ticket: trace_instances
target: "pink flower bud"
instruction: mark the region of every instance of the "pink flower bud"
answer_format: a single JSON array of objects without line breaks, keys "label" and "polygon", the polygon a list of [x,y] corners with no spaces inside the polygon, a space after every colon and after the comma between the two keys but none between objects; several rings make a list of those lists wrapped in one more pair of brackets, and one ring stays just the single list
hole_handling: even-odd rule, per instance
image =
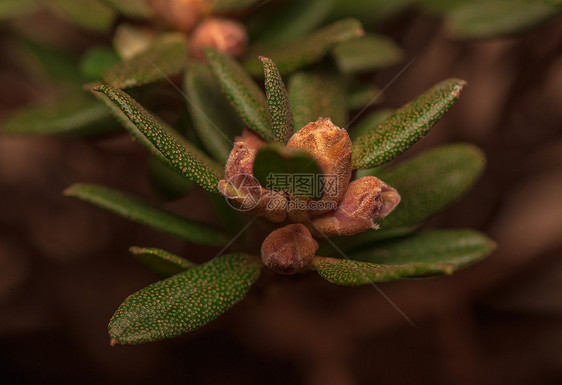
[{"label": "pink flower bud", "polygon": [[277,272],[285,274],[292,274],[304,270],[312,261],[318,248],[318,243],[312,236],[307,227],[301,224],[291,224],[274,231],[268,235],[262,244],[261,250],[262,260],[265,265]]},{"label": "pink flower bud", "polygon": [[239,22],[231,20],[219,18],[210,18],[201,22],[194,31],[191,37],[191,48],[194,56],[201,60],[204,59],[203,47],[209,46],[232,57],[240,57],[246,50],[248,42],[248,36],[244,26]]},{"label": "pink flower bud", "polygon": [[164,21],[165,23],[182,32],[187,33],[191,32],[200,20],[210,5],[205,3],[209,2],[205,0],[149,0],[151,6],[154,12],[156,17]]},{"label": "pink flower bud", "polygon": [[[323,171],[326,184],[320,200],[326,206],[330,206],[329,203],[334,203],[334,205],[340,202],[349,184],[352,170],[352,144],[349,136],[346,130],[340,128],[333,124],[329,118],[320,118],[315,122],[311,122],[293,135],[287,144],[287,147],[297,148],[308,152],[313,155]],[[310,213],[317,216],[330,210],[315,210]]]},{"label": "pink flower bud", "polygon": [[258,149],[264,144],[264,140],[259,136],[252,131],[245,128],[244,127],[242,134],[239,136],[235,137],[235,142],[242,142],[246,143],[247,146],[253,149]]},{"label": "pink flower bud", "polygon": [[346,235],[353,235],[371,229],[376,229],[377,227],[375,220],[386,216],[397,206],[400,201],[400,196],[396,190],[375,177],[367,176],[351,182],[342,200],[339,204],[337,210],[317,218],[312,221],[312,228],[319,234],[323,236]]}]

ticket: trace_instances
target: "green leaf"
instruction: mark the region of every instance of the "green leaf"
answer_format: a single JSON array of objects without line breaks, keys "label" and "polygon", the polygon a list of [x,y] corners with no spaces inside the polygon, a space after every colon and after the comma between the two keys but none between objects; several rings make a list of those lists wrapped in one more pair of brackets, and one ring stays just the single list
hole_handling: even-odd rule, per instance
[{"label": "green leaf", "polygon": [[265,89],[269,112],[272,124],[273,135],[276,142],[285,144],[294,133],[294,121],[287,91],[284,83],[274,62],[265,57],[260,57],[264,67]]},{"label": "green leaf", "polygon": [[289,96],[294,118],[294,125],[296,132],[309,123],[315,121],[320,117],[330,117],[333,123],[340,127],[344,127],[347,122],[348,116],[347,107],[345,101],[345,86],[343,80],[335,73],[330,71],[320,72],[299,72],[294,74],[289,81]]},{"label": "green leaf", "polygon": [[24,107],[7,118],[3,123],[1,132],[13,135],[68,135],[72,136],[93,135],[101,135],[119,130],[106,108],[94,99],[82,93],[70,96],[54,102],[39,106]]},{"label": "green leaf", "polygon": [[152,11],[147,1],[148,0],[101,0],[124,16],[131,18],[146,19],[152,16]]},{"label": "green leaf", "polygon": [[348,89],[346,99],[348,108],[354,110],[358,110],[362,109],[368,105],[373,105],[381,103],[384,99],[384,95],[380,89],[374,86],[367,84],[361,83],[356,84],[352,84]]},{"label": "green leaf", "polygon": [[240,65],[233,58],[210,47],[206,47],[204,50],[207,61],[216,78],[221,85],[224,92],[235,109],[250,128],[267,140],[273,140],[273,135],[271,129],[271,121],[268,114],[267,102],[264,93]]},{"label": "green leaf", "polygon": [[97,80],[101,80],[105,72],[112,66],[120,61],[119,57],[112,49],[102,48],[93,48],[85,53],[80,62],[80,71],[84,77],[91,81]]},{"label": "green leaf", "polygon": [[129,250],[139,262],[155,273],[164,277],[168,277],[196,267],[197,265],[189,261],[164,250],[154,248],[138,247],[134,246],[129,248]]},{"label": "green leaf", "polygon": [[376,167],[393,159],[405,151],[426,134],[438,122],[457,100],[461,91],[465,84],[463,80],[452,78],[439,83],[411,102],[399,109],[381,124],[373,128],[355,140],[353,148],[353,167],[360,169]]},{"label": "green leaf", "polygon": [[0,2],[0,20],[5,20],[17,17],[24,14],[28,13],[36,9],[39,5],[39,0],[4,0]]},{"label": "green leaf", "polygon": [[170,200],[174,200],[185,196],[194,186],[193,182],[185,178],[169,163],[164,163],[156,157],[152,156],[150,159],[148,168],[150,181],[152,187],[163,199]]},{"label": "green leaf", "polygon": [[129,296],[118,309],[109,323],[109,332],[112,344],[136,344],[160,340],[177,336],[198,329],[219,316],[245,297],[250,287],[260,275],[261,265],[258,258],[242,254],[230,254],[212,260],[205,265],[194,268],[153,284]]},{"label": "green leaf", "polygon": [[543,4],[537,2],[523,1],[516,1],[492,0],[494,1],[476,2],[467,2],[457,7],[447,14],[446,19],[446,24],[450,33],[454,38],[461,39],[467,39],[499,37],[516,34],[522,32],[542,23],[560,12],[562,8],[553,5]]},{"label": "green leaf", "polygon": [[485,155],[478,147],[468,144],[459,143],[444,146],[421,154],[400,164],[395,168],[388,170],[383,170],[378,177],[397,190],[401,196],[401,202],[391,214],[380,222],[382,228],[386,229],[417,224],[459,199],[473,185],[483,172],[485,165]]},{"label": "green leaf", "polygon": [[338,44],[331,50],[339,69],[344,73],[351,74],[361,72],[371,71],[391,66],[401,61],[404,56],[404,54],[400,47],[391,39],[383,36],[372,34],[367,35],[346,41]]},{"label": "green leaf", "polygon": [[196,63],[190,65],[184,79],[185,89],[189,99],[187,104],[197,133],[207,151],[224,165],[233,147],[234,136],[241,133],[243,129],[243,123],[223,94],[219,85],[208,67],[202,63]]},{"label": "green leaf", "polygon": [[351,130],[350,135],[352,141],[356,141],[358,138],[367,133],[374,127],[378,126],[391,116],[395,111],[394,109],[387,108],[383,108],[373,112],[365,117]]},{"label": "green leaf", "polygon": [[256,8],[262,4],[270,0],[215,0],[212,6],[213,12],[218,13],[225,13],[242,10],[252,7]]},{"label": "green leaf", "polygon": [[252,41],[256,41],[261,44],[278,44],[296,40],[308,34],[314,30],[325,21],[335,0],[292,0],[283,3],[281,7],[273,8],[272,11],[264,15],[260,30]]},{"label": "green leaf", "polygon": [[311,186],[310,191],[305,191],[301,193],[291,190],[297,183],[285,183],[287,175],[297,174],[314,175],[322,174],[322,170],[312,155],[304,151],[286,147],[280,144],[270,143],[262,146],[258,151],[254,164],[254,175],[261,185],[271,190],[280,191],[285,191],[294,196],[308,196],[314,198],[320,198],[321,195],[320,186]]},{"label": "green leaf", "polygon": [[187,48],[185,39],[183,35],[178,33],[169,33],[156,38],[148,49],[131,58],[118,63],[108,69],[104,75],[104,81],[115,87],[124,89],[157,82],[179,73],[184,69],[187,62]]},{"label": "green leaf", "polygon": [[[163,125],[127,94],[122,91],[105,85],[94,87],[94,91],[105,94],[109,99],[123,114],[117,114],[118,118],[135,137],[142,137],[142,143],[157,156],[167,161],[185,177],[195,182],[207,190],[213,192],[218,192],[219,173],[197,152],[192,148],[186,145],[187,141],[180,139],[179,134],[175,134],[165,129]],[[133,124],[126,123],[125,117]]]},{"label": "green leaf", "polygon": [[332,283],[349,286],[367,284],[409,278],[418,278],[445,274],[449,275],[458,270],[485,257],[495,249],[496,244],[484,235],[474,230],[438,230],[417,234],[405,239],[394,240],[351,257],[363,260],[362,261],[326,258],[318,258],[315,262],[318,273]]},{"label": "green leaf", "polygon": [[253,75],[257,76],[261,75],[261,67],[255,62],[255,58],[259,56],[266,56],[275,62],[279,71],[282,75],[288,74],[307,65],[318,61],[328,53],[328,51],[336,44],[363,35],[364,33],[363,29],[358,21],[354,19],[345,19],[337,22],[293,43],[285,44],[279,47],[262,46],[258,45],[251,47],[247,56],[248,58],[244,64],[247,70]]},{"label": "green leaf", "polygon": [[64,195],[75,197],[110,211],[120,216],[135,222],[149,226],[157,230],[200,245],[223,246],[228,242],[228,238],[217,229],[209,225],[187,219],[183,217],[150,204],[128,194],[103,186],[92,184],[74,184],[64,191]]},{"label": "green leaf", "polygon": [[102,2],[97,0],[46,0],[46,3],[50,6],[61,16],[68,21],[80,27],[99,32],[108,32],[117,16],[113,9],[112,9]]},{"label": "green leaf", "polygon": [[156,38],[153,34],[153,32],[131,24],[121,23],[116,28],[113,37],[113,47],[121,59],[126,60],[131,59],[145,51],[150,47]]}]

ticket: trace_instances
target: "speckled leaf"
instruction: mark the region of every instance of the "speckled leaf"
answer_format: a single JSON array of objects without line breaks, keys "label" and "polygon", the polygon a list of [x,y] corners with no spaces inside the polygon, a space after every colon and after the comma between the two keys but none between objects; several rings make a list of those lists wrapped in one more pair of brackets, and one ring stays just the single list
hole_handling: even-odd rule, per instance
[{"label": "speckled leaf", "polygon": [[[271,143],[263,145],[258,151],[254,164],[254,175],[261,185],[271,190],[282,191],[286,191],[290,194],[296,193],[292,189],[298,183],[286,183],[285,175],[292,174],[296,174],[315,175],[322,174],[322,170],[312,155],[304,151],[286,147],[283,145]],[[296,194],[299,195],[306,195],[315,198],[319,198],[322,193],[318,190],[321,186],[310,186],[310,195],[306,194]]]},{"label": "speckled leaf", "polygon": [[483,234],[473,230],[439,230],[420,233],[404,239],[393,240],[377,246],[371,250],[365,251],[350,257],[361,261],[344,259],[320,258],[315,259],[315,265],[319,274],[332,283],[349,286],[367,284],[409,278],[418,278],[445,274],[449,275],[456,271],[489,255],[495,249],[495,243]]},{"label": "speckled leaf", "polygon": [[275,62],[279,70],[282,75],[288,74],[307,65],[318,61],[337,43],[363,35],[364,33],[360,23],[354,19],[345,19],[337,22],[293,43],[285,44],[279,47],[262,46],[258,45],[251,47],[247,56],[248,60],[244,63],[247,70],[254,75],[261,75],[261,67],[255,63],[255,58],[260,55],[268,57]]},{"label": "speckled leaf", "polygon": [[370,106],[375,105],[381,103],[384,99],[384,95],[378,87],[367,84],[361,83],[356,84],[349,85],[346,98],[347,105],[349,109],[354,110],[360,110],[368,105]]},{"label": "speckled leaf", "polygon": [[89,135],[99,135],[119,130],[119,126],[114,122],[106,108],[93,98],[83,94],[74,95],[57,101],[39,106],[25,107],[17,111],[3,122],[0,132],[15,135],[70,135],[74,136]]},{"label": "speckled leaf", "polygon": [[101,0],[117,11],[121,14],[127,17],[134,18],[144,19],[148,18],[152,15],[152,11],[149,5],[147,0]]},{"label": "speckled leaf", "polygon": [[198,329],[219,316],[245,297],[250,287],[259,277],[261,270],[261,264],[258,258],[242,254],[230,254],[212,260],[205,265],[194,268],[153,284],[129,296],[118,309],[109,323],[109,332],[112,344],[137,344],[160,340],[177,336]]},{"label": "speckled leaf", "polygon": [[107,70],[104,76],[104,81],[115,87],[123,89],[147,84],[159,81],[179,73],[184,69],[187,62],[187,48],[185,39],[183,35],[174,33],[170,33],[161,36],[155,40],[148,49],[131,58],[116,64]]},{"label": "speckled leaf", "polygon": [[190,65],[185,77],[185,89],[189,99],[187,105],[190,111],[193,122],[198,135],[206,149],[211,154],[224,165],[233,147],[234,136],[241,133],[243,128],[243,123],[223,94],[219,85],[208,67],[202,63],[195,63]]},{"label": "speckled leaf", "polygon": [[225,13],[242,10],[252,7],[258,7],[260,4],[265,3],[270,0],[214,0],[212,7],[213,12],[220,13]]},{"label": "speckled leaf", "polygon": [[148,170],[151,186],[156,193],[164,200],[175,200],[181,198],[191,191],[196,184],[182,176],[171,164],[162,162],[161,160],[154,156],[152,156],[149,161]]},{"label": "speckled leaf", "polygon": [[164,277],[168,277],[196,267],[197,265],[191,262],[162,249],[141,247],[134,246],[129,248],[129,250],[138,261],[152,271],[157,274]]},{"label": "speckled leaf", "polygon": [[273,135],[276,142],[285,144],[294,133],[294,121],[287,91],[284,83],[273,61],[265,57],[260,57],[264,67],[265,89],[269,112],[272,124]]},{"label": "speckled leaf", "polygon": [[370,71],[391,66],[401,61],[404,55],[400,47],[391,39],[384,36],[368,34],[367,35],[340,43],[333,47],[332,52],[339,69],[343,72],[349,74],[353,73]]},{"label": "speckled leaf", "polygon": [[289,96],[294,118],[294,123],[295,131],[299,130],[310,122],[316,121],[320,117],[330,117],[333,123],[340,127],[344,127],[347,122],[348,116],[347,106],[345,102],[345,85],[342,79],[334,72],[326,71],[324,72],[299,72],[294,74],[289,81]]},{"label": "speckled leaf", "polygon": [[46,0],[46,3],[54,9],[61,16],[68,21],[80,27],[91,30],[101,32],[107,32],[111,27],[117,15],[114,10],[99,0]]},{"label": "speckled leaf", "polygon": [[227,55],[219,52],[210,47],[206,47],[204,51],[207,61],[215,76],[221,85],[224,92],[235,109],[250,128],[267,140],[273,140],[273,136],[271,128],[271,121],[268,114],[267,102],[263,92],[244,69],[233,59]]},{"label": "speckled leaf", "polygon": [[[100,92],[106,95],[123,113],[132,124],[125,123],[125,127],[129,129],[132,134],[136,136],[140,136],[133,127],[142,133],[144,144],[149,148],[153,148],[152,152],[161,158],[164,158],[180,172],[185,177],[195,182],[207,190],[213,192],[218,192],[219,173],[210,165],[204,161],[202,157],[191,148],[187,147],[180,138],[162,127],[157,120],[128,95],[124,92],[105,85],[94,88],[94,91]],[[148,146],[147,141],[153,146]],[[123,121],[123,116],[121,116],[121,121]]]},{"label": "speckled leaf", "polygon": [[209,225],[187,219],[183,217],[150,204],[128,194],[103,186],[92,184],[74,184],[64,191],[65,195],[75,197],[103,208],[132,221],[149,226],[157,230],[197,244],[205,245],[222,246],[228,242],[228,238],[217,229]]},{"label": "speckled leaf", "polygon": [[478,147],[468,144],[459,144],[447,145],[421,154],[400,164],[395,168],[384,170],[379,174],[380,178],[399,192],[402,198],[400,203],[390,215],[380,222],[382,229],[412,225],[424,220],[460,198],[475,182],[483,172],[485,165],[485,155]]},{"label": "speckled leaf", "polygon": [[466,2],[452,10],[446,17],[446,26],[453,37],[459,39],[467,39],[497,37],[510,35],[527,30],[562,12],[562,7],[556,6],[537,2],[527,1],[492,0],[494,1]]},{"label": "speckled leaf", "polygon": [[360,169],[376,167],[393,159],[405,151],[422,137],[427,134],[434,124],[436,124],[458,99],[460,92],[465,84],[463,80],[453,78],[442,81],[411,102],[399,109],[381,124],[373,128],[355,140],[353,144],[353,167]]}]

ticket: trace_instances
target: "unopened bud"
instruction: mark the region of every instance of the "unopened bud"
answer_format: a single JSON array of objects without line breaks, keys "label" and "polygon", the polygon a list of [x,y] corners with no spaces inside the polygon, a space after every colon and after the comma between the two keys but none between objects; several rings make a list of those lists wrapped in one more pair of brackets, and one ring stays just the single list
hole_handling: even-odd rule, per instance
[{"label": "unopened bud", "polygon": [[235,137],[235,142],[242,142],[246,143],[247,146],[253,149],[258,149],[265,143],[263,139],[252,131],[245,128],[244,127],[242,134],[239,136]]},{"label": "unopened bud", "polygon": [[149,0],[151,6],[157,18],[161,19],[167,24],[182,32],[187,33],[191,32],[195,27],[202,17],[209,5],[207,0]]},{"label": "unopened bud", "polygon": [[312,222],[313,229],[321,235],[329,236],[340,235],[353,235],[371,229],[376,229],[377,227],[375,220],[386,216],[397,206],[400,201],[400,196],[396,190],[375,177],[367,176],[351,182],[342,200],[339,204],[337,210],[315,219]]},{"label": "unopened bud", "polygon": [[[346,130],[340,128],[333,124],[329,118],[320,118],[315,122],[311,122],[293,135],[287,144],[287,147],[297,148],[308,152],[313,156],[320,166],[324,174],[325,182],[325,186],[319,201],[328,206],[331,201],[336,204],[340,202],[349,184],[352,170],[352,144],[349,136]],[[330,210],[316,210],[311,212],[312,215],[320,215]]]},{"label": "unopened bud", "polygon": [[262,244],[261,250],[262,260],[265,265],[277,272],[285,274],[292,274],[304,270],[312,261],[318,248],[318,243],[312,236],[307,227],[301,224],[291,224],[274,231],[268,235]]},{"label": "unopened bud", "polygon": [[219,18],[210,18],[201,22],[194,31],[191,38],[191,48],[193,53],[196,58],[203,60],[204,58],[203,48],[209,46],[232,57],[239,57],[245,52],[248,44],[248,36],[244,25],[236,21]]}]

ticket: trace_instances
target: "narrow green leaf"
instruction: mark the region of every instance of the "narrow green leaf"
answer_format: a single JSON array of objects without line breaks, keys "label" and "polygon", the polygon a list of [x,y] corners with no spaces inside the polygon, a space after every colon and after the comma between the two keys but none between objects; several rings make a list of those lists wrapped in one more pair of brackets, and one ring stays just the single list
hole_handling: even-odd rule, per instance
[{"label": "narrow green leaf", "polygon": [[294,118],[294,125],[296,132],[309,123],[315,121],[320,117],[330,117],[333,123],[340,127],[344,127],[347,122],[348,116],[348,112],[345,100],[345,86],[342,78],[335,73],[330,71],[320,72],[299,72],[294,74],[289,81],[289,96]]},{"label": "narrow green leaf", "polygon": [[141,247],[134,246],[129,248],[129,250],[138,261],[155,273],[164,277],[168,277],[196,267],[197,265],[191,262],[162,249]]},{"label": "narrow green leaf", "polygon": [[159,81],[179,73],[184,69],[187,62],[187,48],[185,38],[182,34],[176,33],[169,33],[156,38],[148,49],[131,58],[118,63],[108,69],[104,75],[104,81],[115,87],[124,89],[152,83]]},{"label": "narrow green leaf", "polygon": [[561,7],[543,3],[527,1],[494,0],[482,2],[467,2],[453,9],[446,17],[446,25],[452,36],[458,39],[468,39],[498,37],[519,33],[538,25],[562,11]]},{"label": "narrow green leaf", "polygon": [[82,58],[80,64],[80,70],[83,76],[90,81],[101,80],[105,72],[111,67],[120,61],[119,56],[112,49],[104,48],[93,48],[85,53]]},{"label": "narrow green leaf", "polygon": [[233,147],[234,137],[243,131],[243,123],[223,94],[220,86],[208,67],[202,63],[195,63],[190,65],[184,79],[185,89],[189,99],[187,104],[197,133],[207,151],[224,165]]},{"label": "narrow green leaf", "polygon": [[399,109],[382,123],[360,137],[354,142],[353,155],[353,161],[354,167],[360,169],[376,167],[393,159],[408,149],[422,137],[427,134],[434,124],[438,122],[457,100],[461,91],[465,84],[463,80],[452,78],[439,83],[411,102]]},{"label": "narrow green leaf", "polygon": [[127,17],[141,19],[147,19],[152,15],[152,11],[147,1],[148,0],[101,0],[111,7],[116,10],[121,14]]},{"label": "narrow green leaf", "polygon": [[169,162],[165,163],[153,155],[150,159],[148,169],[150,182],[152,187],[160,197],[166,200],[173,200],[178,199],[186,195],[195,185],[193,182],[187,179],[172,166]]},{"label": "narrow green leaf", "polygon": [[[254,175],[261,185],[271,190],[280,191],[285,191],[294,196],[303,196],[315,198],[320,198],[321,193],[320,188],[322,187],[314,184],[310,185],[303,191],[297,189],[299,183],[292,183],[286,179],[288,175],[298,174],[310,176],[322,174],[322,170],[312,155],[307,152],[291,148],[288,148],[283,145],[271,143],[263,145],[258,151],[254,164]],[[298,191],[293,191],[294,187]]]},{"label": "narrow green leaf", "polygon": [[489,255],[496,247],[495,243],[483,234],[473,230],[437,230],[414,235],[408,238],[390,241],[369,251],[363,252],[352,257],[362,261],[325,258],[318,258],[315,263],[319,274],[332,283],[349,286],[367,284],[409,278],[418,278],[445,274],[449,275],[456,271]]},{"label": "narrow green leaf", "polygon": [[219,52],[211,47],[206,47],[204,50],[207,61],[215,76],[221,85],[224,92],[235,109],[250,128],[267,140],[273,140],[273,135],[271,129],[271,121],[268,114],[267,102],[264,94],[246,71],[241,67],[239,63],[227,55]]},{"label": "narrow green leaf", "polygon": [[61,16],[68,21],[80,27],[91,30],[101,32],[107,32],[111,27],[117,15],[112,9],[102,2],[97,0],[46,0],[46,3],[54,9]]},{"label": "narrow green leaf", "polygon": [[377,110],[366,116],[351,130],[350,135],[352,141],[356,141],[360,137],[370,131],[373,127],[377,127],[392,115],[395,111],[394,109],[386,108],[381,109]]},{"label": "narrow green leaf", "polygon": [[354,110],[360,110],[369,105],[375,105],[380,103],[384,100],[384,96],[382,92],[379,88],[372,85],[360,83],[349,85],[346,98],[347,105],[349,109]]},{"label": "narrow green leaf", "polygon": [[149,226],[157,230],[197,244],[216,246],[223,246],[228,242],[228,238],[217,229],[209,225],[187,219],[183,217],[150,204],[128,194],[103,186],[92,184],[74,184],[64,191],[64,195],[75,197],[110,211],[129,220]]},{"label": "narrow green leaf", "polygon": [[371,71],[391,66],[401,61],[404,56],[404,54],[400,47],[391,39],[384,36],[372,34],[367,35],[339,43],[333,47],[332,52],[339,69],[344,73],[351,74],[361,72]]},{"label": "narrow green leaf", "polygon": [[93,135],[101,135],[119,130],[106,108],[94,99],[84,94],[76,94],[51,103],[39,106],[25,107],[17,111],[3,122],[1,132],[13,135],[68,135],[72,136]]},{"label": "narrow green leaf", "polygon": [[401,196],[401,202],[391,214],[380,222],[382,228],[386,229],[417,224],[459,199],[475,182],[483,172],[485,165],[485,155],[478,147],[468,144],[459,143],[444,146],[421,154],[400,164],[395,168],[388,170],[384,170],[379,174],[380,178],[399,192]]},{"label": "narrow green leaf", "polygon": [[109,323],[109,332],[112,344],[138,344],[170,338],[198,329],[219,316],[245,297],[250,287],[260,275],[261,265],[258,258],[243,254],[231,254],[214,259],[206,264],[186,271],[151,285],[129,296],[118,309]]},{"label": "narrow green leaf", "polygon": [[[105,94],[117,108],[121,110],[123,115],[117,114],[118,118],[123,122],[124,115],[132,124],[125,123],[125,127],[136,137],[140,137],[139,131],[145,139],[141,140],[157,157],[164,158],[180,172],[185,177],[195,182],[207,190],[213,192],[218,192],[219,173],[197,153],[185,145],[186,141],[179,139],[179,135],[174,134],[165,129],[157,120],[133,99],[123,91],[104,85],[93,88],[96,91]],[[151,146],[146,143],[150,142]]]},{"label": "narrow green leaf", "polygon": [[337,43],[363,35],[364,31],[360,23],[354,19],[345,19],[337,22],[293,43],[286,44],[279,47],[262,46],[258,45],[251,47],[247,56],[248,60],[244,64],[247,70],[252,74],[257,76],[261,75],[261,67],[254,62],[257,56],[266,56],[275,62],[279,71],[283,75],[288,74],[307,65],[318,61],[327,54],[330,49]]},{"label": "narrow green leaf", "polygon": [[265,57],[259,56],[264,68],[265,88],[269,112],[272,124],[273,135],[276,142],[285,144],[294,133],[294,121],[287,91],[284,83],[274,62]]},{"label": "narrow green leaf", "polygon": [[319,26],[324,23],[328,15],[335,0],[292,0],[284,3],[280,7],[274,8],[262,17],[263,22],[260,25],[259,31],[251,41],[256,41],[261,44],[278,44],[296,40],[312,32]]},{"label": "narrow green leaf", "polygon": [[270,0],[214,0],[212,7],[213,12],[220,13],[225,13],[242,10],[252,7],[258,7],[260,4],[265,3]]}]

